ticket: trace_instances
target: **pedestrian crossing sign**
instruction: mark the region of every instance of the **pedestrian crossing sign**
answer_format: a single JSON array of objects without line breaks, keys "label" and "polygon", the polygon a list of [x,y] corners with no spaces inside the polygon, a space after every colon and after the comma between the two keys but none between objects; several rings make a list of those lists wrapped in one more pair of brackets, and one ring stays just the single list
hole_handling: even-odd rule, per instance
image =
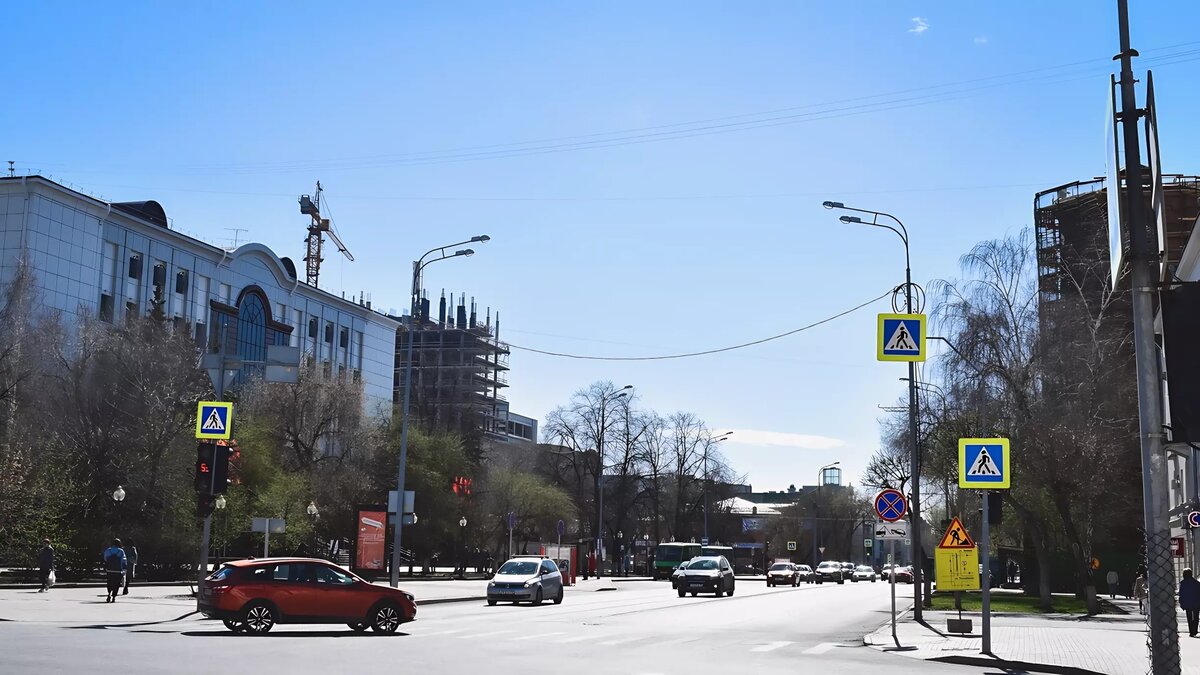
[{"label": "pedestrian crossing sign", "polygon": [[1010,451],[1010,440],[1005,438],[990,438],[986,439],[968,438],[959,440],[959,488],[978,489],[1009,489],[1011,474]]},{"label": "pedestrian crossing sign", "polygon": [[878,314],[877,355],[879,361],[924,362],[926,358],[926,314]]},{"label": "pedestrian crossing sign", "polygon": [[198,403],[195,438],[209,440],[227,440],[231,438],[231,429],[233,413],[233,402],[222,402],[202,401]]}]

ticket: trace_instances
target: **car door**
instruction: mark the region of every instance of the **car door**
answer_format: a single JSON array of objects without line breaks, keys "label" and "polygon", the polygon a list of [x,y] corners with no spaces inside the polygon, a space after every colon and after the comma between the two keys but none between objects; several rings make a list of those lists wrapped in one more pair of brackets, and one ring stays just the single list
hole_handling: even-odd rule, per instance
[{"label": "car door", "polygon": [[307,586],[305,580],[309,573],[307,565],[300,563],[281,563],[276,565],[271,572],[270,590],[267,598],[277,606],[284,618],[292,619],[305,614],[306,608],[305,604]]},{"label": "car door", "polygon": [[561,575],[557,574],[557,570],[552,561],[544,560],[540,566],[541,581],[544,592],[544,598],[549,599],[556,598],[561,590]]},{"label": "car door", "polygon": [[310,616],[330,620],[346,620],[365,617],[375,596],[364,585],[360,586],[354,578],[334,566],[322,564],[312,564],[314,574],[311,582],[315,587],[315,605]]},{"label": "car door", "polygon": [[727,591],[733,588],[733,575],[731,567],[726,559],[722,557],[719,565],[721,577],[722,588]]}]

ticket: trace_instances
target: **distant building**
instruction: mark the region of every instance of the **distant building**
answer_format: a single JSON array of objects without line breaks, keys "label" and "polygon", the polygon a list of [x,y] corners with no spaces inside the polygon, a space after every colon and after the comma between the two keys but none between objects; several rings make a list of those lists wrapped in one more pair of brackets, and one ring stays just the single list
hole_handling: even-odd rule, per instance
[{"label": "distant building", "polygon": [[163,300],[163,311],[178,330],[190,335],[201,350],[213,351],[223,342],[226,352],[239,356],[246,371],[262,367],[268,345],[295,345],[330,376],[352,377],[363,382],[367,413],[390,416],[397,322],[364,306],[299,282],[292,260],[279,257],[263,244],[247,243],[232,250],[214,246],[174,230],[161,205],[154,201],[112,203],[99,200],[40,176],[0,177],[0,290],[9,282],[20,259],[32,265],[43,308],[60,312],[66,317],[87,316],[111,323],[147,314],[156,295]]}]

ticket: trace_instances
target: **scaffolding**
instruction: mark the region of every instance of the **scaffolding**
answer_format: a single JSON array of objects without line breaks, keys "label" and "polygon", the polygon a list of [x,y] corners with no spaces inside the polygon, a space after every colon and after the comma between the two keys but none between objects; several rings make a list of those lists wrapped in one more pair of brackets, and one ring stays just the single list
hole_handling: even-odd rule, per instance
[{"label": "scaffolding", "polygon": [[493,324],[491,309],[480,322],[474,297],[467,302],[465,294],[447,297],[443,290],[436,319],[431,316],[429,299],[423,296],[411,321],[404,322],[397,334],[394,385],[394,401],[401,401],[404,388],[408,341],[412,339],[412,410],[423,422],[436,428],[467,432],[477,429],[485,433],[506,433],[508,426],[508,402],[500,392],[506,387],[510,348],[498,338],[500,321],[498,311]]}]

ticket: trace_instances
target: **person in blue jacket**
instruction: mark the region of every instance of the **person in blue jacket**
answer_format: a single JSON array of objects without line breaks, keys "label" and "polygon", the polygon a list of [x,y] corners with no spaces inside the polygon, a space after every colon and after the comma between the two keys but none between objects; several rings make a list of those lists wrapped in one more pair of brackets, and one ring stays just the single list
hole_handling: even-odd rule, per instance
[{"label": "person in blue jacket", "polygon": [[1190,637],[1196,637],[1200,626],[1200,582],[1194,577],[1192,569],[1188,568],[1183,571],[1183,578],[1179,586],[1178,599],[1179,606],[1185,610],[1189,629]]},{"label": "person in blue jacket", "polygon": [[105,565],[108,594],[106,602],[110,603],[115,602],[117,594],[121,591],[128,562],[120,538],[112,539],[111,545],[103,553],[103,558]]}]

